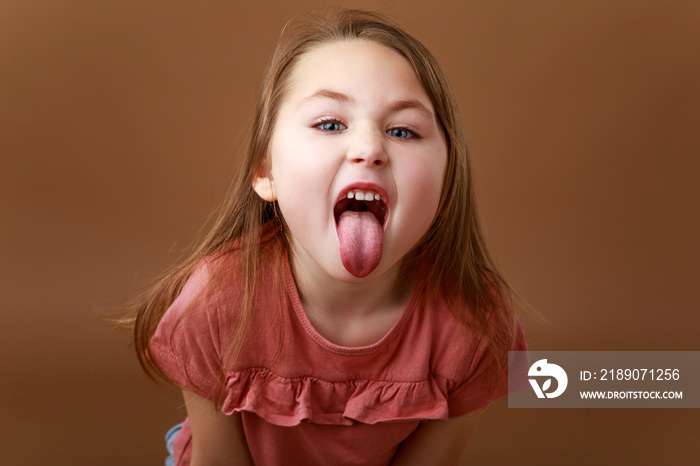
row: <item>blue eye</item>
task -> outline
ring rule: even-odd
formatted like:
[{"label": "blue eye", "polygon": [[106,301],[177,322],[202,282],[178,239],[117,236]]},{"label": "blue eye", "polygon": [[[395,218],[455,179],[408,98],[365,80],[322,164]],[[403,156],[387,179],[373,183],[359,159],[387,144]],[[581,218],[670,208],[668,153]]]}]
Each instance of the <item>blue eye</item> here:
[{"label": "blue eye", "polygon": [[329,120],[331,121],[323,121],[316,125],[316,127],[325,132],[337,132],[342,130],[346,128],[341,122],[335,121]]},{"label": "blue eye", "polygon": [[388,130],[386,133],[393,137],[404,139],[413,138],[417,136],[412,132],[404,128],[395,128]]}]

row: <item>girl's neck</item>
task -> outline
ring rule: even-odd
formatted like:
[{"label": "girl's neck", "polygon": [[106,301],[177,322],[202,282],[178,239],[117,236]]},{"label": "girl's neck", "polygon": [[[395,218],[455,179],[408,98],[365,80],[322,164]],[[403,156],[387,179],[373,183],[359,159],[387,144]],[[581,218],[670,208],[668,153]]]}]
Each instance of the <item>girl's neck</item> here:
[{"label": "girl's neck", "polygon": [[375,342],[383,337],[400,317],[410,297],[412,280],[402,280],[400,263],[375,279],[360,283],[352,283],[336,280],[299,260],[290,252],[290,261],[301,302],[309,319],[319,333],[334,343],[346,346],[364,346]]}]

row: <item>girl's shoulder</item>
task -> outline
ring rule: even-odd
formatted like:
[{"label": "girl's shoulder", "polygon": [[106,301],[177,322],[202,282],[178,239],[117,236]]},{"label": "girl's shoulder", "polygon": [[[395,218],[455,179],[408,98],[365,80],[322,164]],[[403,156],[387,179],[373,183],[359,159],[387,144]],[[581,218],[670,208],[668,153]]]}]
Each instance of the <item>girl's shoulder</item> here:
[{"label": "girl's shoulder", "polygon": [[169,321],[175,319],[180,320],[188,313],[194,310],[199,310],[195,314],[201,316],[203,311],[210,310],[233,298],[240,293],[241,286],[237,271],[241,266],[241,256],[239,251],[230,251],[201,259],[194,267],[189,277],[185,282],[181,291],[162,317],[160,325],[165,325]]},{"label": "girl's shoulder", "polygon": [[490,294],[488,303],[479,305],[485,300],[474,300],[457,291],[454,287],[447,286],[442,288],[436,293],[425,294],[425,311],[416,324],[430,330],[430,339],[435,357],[434,366],[444,370],[438,372],[447,373],[454,368],[454,361],[471,361],[472,370],[476,368],[482,358],[489,357],[500,359],[507,358],[508,351],[522,351],[527,347],[520,319],[514,310],[508,291],[494,286],[487,289]]},{"label": "girl's shoulder", "polygon": [[[223,310],[226,317],[235,314],[245,293],[247,269],[250,258],[239,240],[234,240],[220,248],[218,252],[205,256],[195,264],[179,295],[166,312],[161,322],[174,318],[179,319],[191,309],[198,309],[194,317],[200,317],[204,314]],[[255,255],[256,270],[255,277],[256,288],[266,288],[271,280],[281,272],[281,258],[285,252],[283,246],[274,234],[265,229]]]},{"label": "girl's shoulder", "polygon": [[[217,252],[204,257],[197,262],[178,295],[162,316],[152,340],[157,342],[161,335],[177,336],[186,339],[199,338],[204,339],[216,334],[228,335],[235,331],[246,297],[246,279],[249,257],[238,241],[232,241]],[[256,254],[255,292],[272,289],[281,273],[281,258],[284,253],[283,245],[269,236],[263,236]]]}]

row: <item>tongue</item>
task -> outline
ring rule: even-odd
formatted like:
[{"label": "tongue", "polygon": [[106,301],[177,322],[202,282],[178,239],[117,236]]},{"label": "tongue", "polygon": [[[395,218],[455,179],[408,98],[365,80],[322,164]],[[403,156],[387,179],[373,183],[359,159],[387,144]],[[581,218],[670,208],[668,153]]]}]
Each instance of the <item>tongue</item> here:
[{"label": "tongue", "polygon": [[366,211],[361,212],[351,211],[345,211],[338,220],[337,231],[340,244],[340,254],[342,263],[348,272],[357,277],[361,278],[372,272],[380,262],[382,256],[383,234],[383,228],[373,213]]}]

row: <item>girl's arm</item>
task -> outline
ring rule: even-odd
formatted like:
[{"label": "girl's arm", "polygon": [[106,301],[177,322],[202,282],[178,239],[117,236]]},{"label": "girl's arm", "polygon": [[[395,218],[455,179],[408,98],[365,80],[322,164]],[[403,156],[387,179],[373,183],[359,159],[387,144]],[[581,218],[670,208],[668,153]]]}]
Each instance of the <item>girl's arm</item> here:
[{"label": "girl's arm", "polygon": [[212,402],[189,391],[183,390],[183,394],[192,432],[192,455],[191,466],[240,465],[253,465],[245,438],[240,413],[226,415],[220,412]]},{"label": "girl's arm", "polygon": [[459,417],[451,418],[447,421],[435,420],[428,421],[420,425],[401,445],[391,464],[395,466],[426,465],[430,464],[449,465],[460,465],[460,459],[472,430],[476,422],[485,409],[483,409]]}]

